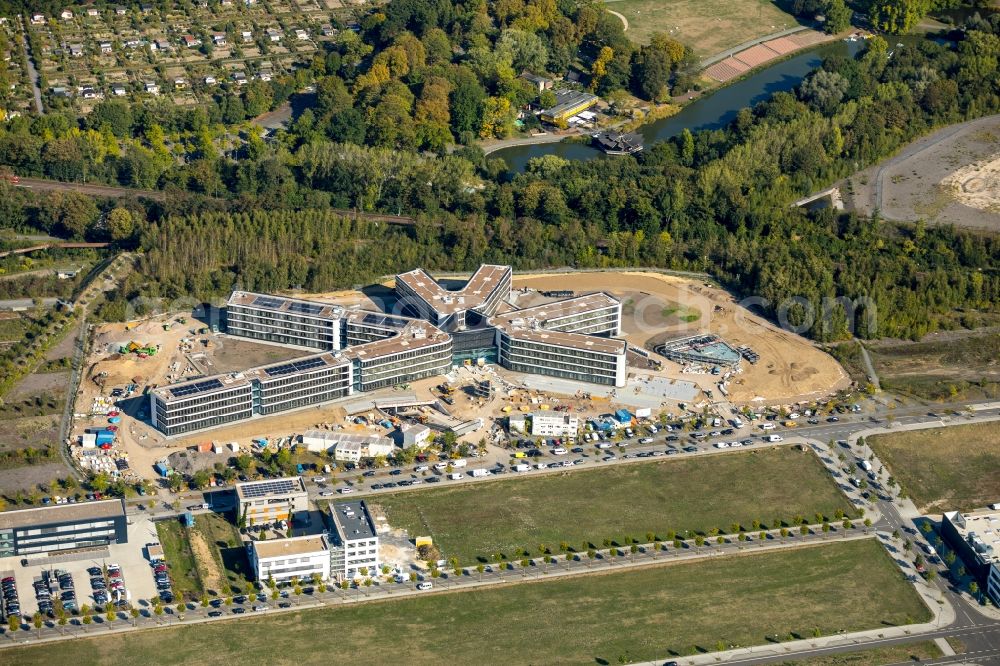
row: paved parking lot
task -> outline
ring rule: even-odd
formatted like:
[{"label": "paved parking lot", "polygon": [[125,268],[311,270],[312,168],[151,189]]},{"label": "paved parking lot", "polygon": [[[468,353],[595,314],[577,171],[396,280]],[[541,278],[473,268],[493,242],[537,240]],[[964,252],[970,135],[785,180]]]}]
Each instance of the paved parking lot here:
[{"label": "paved parking lot", "polygon": [[133,603],[140,599],[148,599],[157,596],[152,570],[146,558],[145,544],[157,541],[155,528],[149,518],[129,516],[129,542],[125,544],[116,544],[109,547],[109,556],[105,558],[85,557],[81,559],[42,565],[21,566],[21,557],[0,558],[0,571],[14,575],[23,618],[31,617],[39,609],[33,585],[34,581],[40,579],[43,571],[59,569],[68,572],[72,576],[78,608],[87,605],[93,607],[95,603],[87,569],[91,567],[103,567],[111,562],[121,566],[125,584],[130,593]]}]

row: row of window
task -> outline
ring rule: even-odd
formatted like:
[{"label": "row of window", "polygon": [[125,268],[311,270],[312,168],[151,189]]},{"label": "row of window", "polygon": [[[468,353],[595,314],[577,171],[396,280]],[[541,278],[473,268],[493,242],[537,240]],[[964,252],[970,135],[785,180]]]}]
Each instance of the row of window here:
[{"label": "row of window", "polygon": [[[243,385],[237,389],[221,393],[207,393],[202,395],[199,400],[180,403],[168,403],[156,396],[157,411],[168,421],[179,417],[196,418],[223,409],[232,409],[249,408],[250,394],[250,385]],[[162,411],[159,406],[163,406]]]},{"label": "row of window", "polygon": [[48,527],[24,529],[19,529],[17,533],[20,540],[24,540],[27,537],[39,535],[45,535],[69,532],[77,532],[90,529],[98,529],[111,527],[115,524],[113,520],[105,520],[86,523],[75,523]]},{"label": "row of window", "polygon": [[260,381],[261,393],[265,398],[279,396],[292,387],[296,390],[309,387],[324,387],[333,383],[340,382],[346,384],[350,382],[350,366],[346,364],[341,366],[329,367],[321,371],[314,372],[307,375],[299,374],[293,374],[272,380]]},{"label": "row of window", "polygon": [[339,325],[341,317],[313,316],[296,313],[290,313],[271,310],[259,310],[237,305],[230,305],[227,309],[227,319],[237,318],[244,321],[251,321],[264,323],[273,322],[328,330]]},{"label": "row of window", "polygon": [[248,418],[253,414],[248,408],[246,411],[218,414],[208,418],[171,425],[166,425],[158,420],[157,426],[168,436],[191,431],[210,427]]},{"label": "row of window", "polygon": [[540,374],[574,380],[598,384],[612,385],[616,384],[615,378],[590,374],[584,371],[576,371],[555,369],[550,367],[543,368],[536,365],[517,363],[504,364],[509,369],[518,372]]},{"label": "row of window", "polygon": [[572,367],[582,367],[610,372],[615,372],[618,367],[618,358],[605,354],[596,354],[569,349],[524,343],[519,340],[509,341],[505,339],[500,342],[500,357],[508,357],[517,356],[527,361],[547,361],[558,364],[568,364]]}]

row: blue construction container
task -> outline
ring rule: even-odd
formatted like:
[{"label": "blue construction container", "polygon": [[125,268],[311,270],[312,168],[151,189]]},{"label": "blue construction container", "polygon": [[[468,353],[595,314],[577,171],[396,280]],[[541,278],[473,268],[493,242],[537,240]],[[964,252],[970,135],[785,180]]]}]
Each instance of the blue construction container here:
[{"label": "blue construction container", "polygon": [[626,409],[620,409],[615,411],[615,416],[616,420],[621,424],[625,425],[630,424],[632,420],[632,416],[630,412]]},{"label": "blue construction container", "polygon": [[168,477],[170,469],[165,464],[161,463],[155,463],[154,466],[154,470],[162,477]]},{"label": "blue construction container", "polygon": [[182,516],[182,524],[186,527],[193,527],[195,523],[195,519],[193,513],[189,512],[185,512]]},{"label": "blue construction container", "polygon": [[105,430],[101,430],[96,432],[96,439],[95,443],[99,446],[102,444],[110,444],[114,442],[115,436],[115,432]]}]

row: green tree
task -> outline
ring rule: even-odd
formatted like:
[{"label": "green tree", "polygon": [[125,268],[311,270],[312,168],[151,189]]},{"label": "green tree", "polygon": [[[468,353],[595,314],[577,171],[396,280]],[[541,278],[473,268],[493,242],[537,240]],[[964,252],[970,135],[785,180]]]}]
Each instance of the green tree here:
[{"label": "green tree", "polygon": [[112,240],[119,242],[131,238],[134,232],[134,224],[131,212],[127,209],[120,207],[116,207],[108,214],[108,230]]},{"label": "green tree", "polygon": [[870,15],[873,25],[880,30],[893,34],[902,34],[911,31],[927,13],[930,9],[931,4],[930,0],[871,0]]},{"label": "green tree", "polygon": [[852,12],[846,5],[845,0],[830,0],[825,10],[826,21],[824,25],[824,31],[830,34],[836,34],[844,31],[850,28],[850,23]]}]

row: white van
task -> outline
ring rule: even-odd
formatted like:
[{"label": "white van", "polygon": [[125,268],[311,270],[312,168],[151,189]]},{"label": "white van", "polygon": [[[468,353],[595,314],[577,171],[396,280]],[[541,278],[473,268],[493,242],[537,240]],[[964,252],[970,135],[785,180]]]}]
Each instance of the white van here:
[{"label": "white van", "polygon": [[513,470],[516,472],[525,472],[531,470],[531,465],[520,463],[513,466]]},{"label": "white van", "polygon": [[761,430],[773,430],[776,426],[772,423],[768,422],[760,425]]},{"label": "white van", "polygon": [[464,478],[464,474],[455,472],[457,473],[451,473],[448,477],[452,480],[460,480]]},{"label": "white van", "polygon": [[783,438],[779,435],[769,435],[765,437],[765,441],[770,442],[778,442],[783,441]]},{"label": "white van", "polygon": [[470,475],[477,478],[486,476],[491,475],[489,471],[485,469],[474,469],[470,471]]},{"label": "white van", "polygon": [[416,589],[422,591],[429,590],[433,588],[433,584],[428,581],[424,581],[426,582],[421,582],[417,584]]}]

